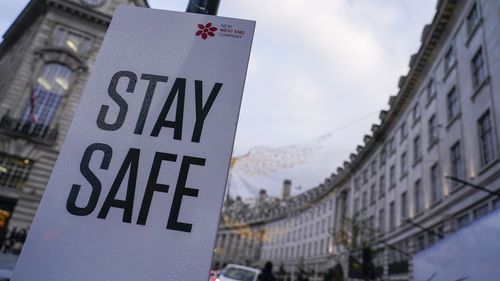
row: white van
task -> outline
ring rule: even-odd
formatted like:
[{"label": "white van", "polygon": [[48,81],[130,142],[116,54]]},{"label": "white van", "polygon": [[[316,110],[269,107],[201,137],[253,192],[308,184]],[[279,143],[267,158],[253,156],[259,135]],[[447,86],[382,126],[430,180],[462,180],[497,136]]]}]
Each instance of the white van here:
[{"label": "white van", "polygon": [[216,280],[221,281],[257,281],[261,271],[258,269],[253,268],[239,265],[232,264],[228,264],[221,272]]}]

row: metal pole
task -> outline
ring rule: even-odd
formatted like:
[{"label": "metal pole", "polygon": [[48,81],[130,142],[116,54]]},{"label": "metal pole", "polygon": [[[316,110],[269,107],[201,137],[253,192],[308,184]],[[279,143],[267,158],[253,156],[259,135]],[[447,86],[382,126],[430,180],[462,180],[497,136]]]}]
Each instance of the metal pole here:
[{"label": "metal pole", "polygon": [[414,222],[410,219],[407,219],[406,222],[413,226],[423,230],[427,232],[437,236],[442,239],[443,237],[444,239],[443,235],[440,234],[432,230]]},{"label": "metal pole", "polygon": [[213,15],[217,15],[218,8],[220,3],[220,0],[190,0],[186,9],[186,12],[193,13],[204,14]]},{"label": "metal pole", "polygon": [[447,178],[453,181],[461,183],[469,186],[482,191],[489,193],[490,195],[494,195],[500,197],[500,193],[496,191],[492,191],[485,188],[481,186],[477,185],[471,183],[460,179],[452,176],[445,176],[445,178]]}]

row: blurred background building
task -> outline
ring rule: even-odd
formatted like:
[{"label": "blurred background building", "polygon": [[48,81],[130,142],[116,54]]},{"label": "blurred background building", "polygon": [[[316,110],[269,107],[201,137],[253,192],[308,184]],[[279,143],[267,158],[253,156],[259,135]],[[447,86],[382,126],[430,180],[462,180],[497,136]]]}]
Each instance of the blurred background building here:
[{"label": "blurred background building", "polygon": [[148,7],[148,3],[144,0],[31,0],[4,35],[0,48],[0,209],[5,221],[11,227],[24,228],[29,227],[39,203],[78,103],[115,8],[119,5],[132,5]]}]

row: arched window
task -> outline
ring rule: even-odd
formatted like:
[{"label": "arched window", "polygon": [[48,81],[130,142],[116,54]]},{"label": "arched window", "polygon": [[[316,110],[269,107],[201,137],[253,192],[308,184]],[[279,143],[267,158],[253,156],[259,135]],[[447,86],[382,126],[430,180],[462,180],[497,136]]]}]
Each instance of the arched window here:
[{"label": "arched window", "polygon": [[29,133],[39,134],[50,127],[62,101],[69,88],[74,76],[73,71],[68,67],[59,63],[49,63],[44,65],[32,88],[31,88],[28,100],[22,111],[20,121],[21,124],[34,124],[37,126],[31,126],[33,131]]}]

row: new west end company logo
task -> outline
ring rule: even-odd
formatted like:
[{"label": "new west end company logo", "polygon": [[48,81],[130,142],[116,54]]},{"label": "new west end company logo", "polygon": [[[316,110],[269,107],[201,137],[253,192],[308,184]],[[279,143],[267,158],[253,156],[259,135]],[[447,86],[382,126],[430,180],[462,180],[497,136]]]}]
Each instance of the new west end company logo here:
[{"label": "new west end company logo", "polygon": [[198,29],[195,34],[198,38],[199,37],[204,40],[208,39],[208,38],[216,36],[229,38],[240,39],[245,35],[245,31],[234,28],[232,25],[226,24],[221,24],[218,28],[214,26],[210,21],[204,25],[200,24],[197,25]]},{"label": "new west end company logo", "polygon": [[198,24],[198,29],[200,29],[196,32],[196,36],[200,36],[203,40],[205,40],[210,37],[214,37],[215,35],[215,33],[214,32],[218,30],[216,27],[212,26],[212,24],[213,23],[209,22],[208,23],[204,25],[202,24]]}]

